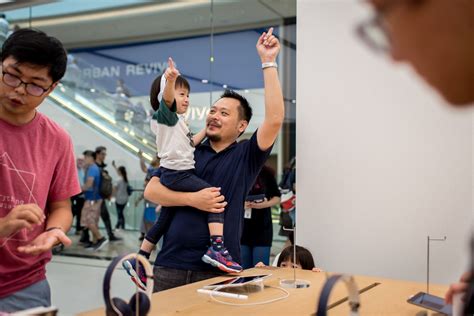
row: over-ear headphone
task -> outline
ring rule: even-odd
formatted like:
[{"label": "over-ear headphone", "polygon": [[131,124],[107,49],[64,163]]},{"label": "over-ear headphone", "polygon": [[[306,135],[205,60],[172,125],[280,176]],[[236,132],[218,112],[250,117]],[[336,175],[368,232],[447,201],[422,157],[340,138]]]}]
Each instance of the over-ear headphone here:
[{"label": "over-ear headphone", "polygon": [[316,316],[327,316],[327,304],[333,287],[339,280],[345,283],[349,293],[350,316],[357,316],[360,305],[359,294],[357,285],[354,280],[353,276],[344,274],[342,275],[334,275],[328,278],[321,292],[319,299]]},{"label": "over-ear headphone", "polygon": [[[142,256],[132,252],[131,254],[119,256],[113,259],[106,271],[103,282],[103,295],[106,307],[106,316],[134,316],[145,315],[149,312],[152,292],[153,290],[153,273],[152,268],[148,260]],[[120,263],[125,260],[129,260],[130,259],[135,259],[143,265],[147,279],[146,286],[146,294],[140,291],[139,291],[133,295],[128,303],[121,299],[116,297],[112,298],[110,296],[110,285],[113,272]]]}]

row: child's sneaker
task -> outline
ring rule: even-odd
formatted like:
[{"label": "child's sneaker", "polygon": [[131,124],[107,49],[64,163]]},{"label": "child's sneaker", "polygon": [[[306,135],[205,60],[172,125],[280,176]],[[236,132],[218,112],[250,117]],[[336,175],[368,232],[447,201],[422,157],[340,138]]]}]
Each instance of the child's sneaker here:
[{"label": "child's sneaker", "polygon": [[225,272],[230,273],[239,273],[243,270],[241,266],[233,260],[231,256],[225,247],[223,247],[219,250],[215,250],[211,245],[207,251],[202,258],[203,261],[216,267]]},{"label": "child's sneaker", "polygon": [[138,273],[137,275],[136,266],[136,259],[130,259],[122,262],[123,267],[131,278],[134,283],[141,289],[145,291],[146,291],[146,287],[147,279],[145,271],[143,266],[140,262]]}]

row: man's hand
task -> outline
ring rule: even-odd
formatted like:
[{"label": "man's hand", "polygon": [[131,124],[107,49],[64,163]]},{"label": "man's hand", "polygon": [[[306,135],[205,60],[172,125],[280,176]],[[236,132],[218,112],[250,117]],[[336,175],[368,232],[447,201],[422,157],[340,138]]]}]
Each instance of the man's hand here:
[{"label": "man's hand", "polygon": [[268,29],[268,33],[264,32],[259,38],[256,45],[257,51],[262,63],[267,62],[275,62],[278,54],[280,50],[280,45],[279,41],[273,34],[273,28]]},{"label": "man's hand", "polygon": [[264,201],[260,202],[256,202],[248,201],[245,202],[245,208],[260,209],[266,208],[269,207],[267,202],[268,202],[267,198],[264,198]]},{"label": "man's hand", "polygon": [[178,70],[179,69],[176,69],[174,62],[171,57],[169,57],[168,62],[168,67],[165,72],[164,75],[167,81],[171,82],[175,82],[177,78],[180,74]]},{"label": "man's hand", "polygon": [[44,232],[36,237],[32,242],[25,246],[20,246],[17,250],[23,253],[33,255],[37,255],[46,251],[48,251],[58,244],[61,243],[66,246],[70,246],[72,242],[65,234],[61,229],[52,229],[52,230]]},{"label": "man's hand", "polygon": [[215,213],[219,213],[223,212],[225,207],[227,203],[224,196],[220,192],[220,188],[213,187],[209,188],[206,188],[197,192],[190,193],[189,197],[189,201],[188,205],[206,212]]},{"label": "man's hand", "polygon": [[445,300],[447,304],[452,304],[453,300],[453,295],[461,293],[465,293],[467,290],[469,283],[474,276],[472,273],[468,271],[463,274],[460,279],[459,283],[457,283],[451,284],[446,294],[445,295]]},{"label": "man's hand", "polygon": [[0,237],[7,237],[15,233],[24,228],[32,229],[33,225],[38,225],[44,222],[45,218],[44,212],[40,209],[38,205],[34,204],[26,204],[22,205],[15,206],[5,217],[0,218]]}]

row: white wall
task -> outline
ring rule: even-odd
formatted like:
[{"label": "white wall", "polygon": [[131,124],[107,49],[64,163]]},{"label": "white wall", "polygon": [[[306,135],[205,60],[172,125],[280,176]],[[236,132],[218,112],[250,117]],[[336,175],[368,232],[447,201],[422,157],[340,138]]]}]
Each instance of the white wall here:
[{"label": "white wall", "polygon": [[359,41],[354,32],[354,25],[370,13],[363,1],[327,1],[299,0],[297,4],[298,19],[297,92],[297,207],[298,243],[310,248],[318,263],[324,270],[424,281],[426,274],[426,236],[447,237],[447,241],[431,244],[431,278],[433,282],[446,283],[456,280],[468,264],[468,237],[473,218],[473,112],[451,110],[408,66],[393,65],[388,58],[374,54]]},{"label": "white wall", "polygon": [[127,169],[128,176],[129,180],[137,180],[142,181],[144,178],[144,173],[140,170],[138,157],[125,150],[118,144],[113,141],[109,138],[101,134],[80,120],[70,114],[66,111],[50,102],[46,99],[44,103],[39,108],[40,111],[52,119],[65,129],[66,129],[71,136],[74,146],[76,156],[81,157],[84,150],[88,149],[92,150],[101,145],[107,147],[107,155],[106,162],[109,166],[109,171],[113,171],[111,175],[116,178],[115,173],[110,163],[115,159],[117,166],[124,165]]}]

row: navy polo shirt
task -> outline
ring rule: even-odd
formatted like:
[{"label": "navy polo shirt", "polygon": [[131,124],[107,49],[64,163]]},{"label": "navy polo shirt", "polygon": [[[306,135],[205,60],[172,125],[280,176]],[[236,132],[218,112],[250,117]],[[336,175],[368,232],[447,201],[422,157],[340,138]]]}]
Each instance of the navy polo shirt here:
[{"label": "navy polo shirt", "polygon": [[[213,186],[221,188],[221,192],[228,203],[225,209],[224,234],[224,243],[235,261],[240,262],[240,241],[242,233],[243,221],[244,201],[258,174],[271,152],[271,148],[265,151],[260,150],[257,143],[257,132],[255,132],[249,140],[238,143],[234,143],[219,153],[214,152],[208,139],[195,149],[195,174]],[[191,207],[172,207],[171,210],[174,214],[171,224],[164,236],[162,248],[155,261],[155,265],[184,270],[201,271],[216,269],[201,260],[209,245],[208,213]],[[155,172],[152,176],[159,176],[159,172]]]}]

